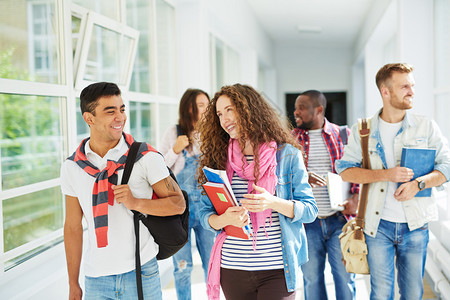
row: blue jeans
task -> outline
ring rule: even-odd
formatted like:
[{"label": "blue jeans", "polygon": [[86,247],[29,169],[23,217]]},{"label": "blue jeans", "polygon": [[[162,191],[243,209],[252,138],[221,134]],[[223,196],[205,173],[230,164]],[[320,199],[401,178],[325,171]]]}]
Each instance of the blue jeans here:
[{"label": "blue jeans", "polygon": [[422,227],[412,231],[409,230],[407,223],[394,223],[381,219],[379,224],[377,233],[375,238],[365,235],[368,248],[368,261],[370,270],[371,288],[370,299],[394,299],[394,281],[395,276],[394,263],[397,268],[398,283],[401,299],[413,300],[416,299],[422,299],[423,289],[423,278],[427,249],[427,245],[429,240],[428,223]]},{"label": "blue jeans", "polygon": [[[85,300],[104,300],[108,299],[125,300],[137,300],[136,272],[134,270],[129,272],[121,274],[98,277],[85,277]],[[141,267],[142,281],[144,299],[161,300],[162,296],[158,266],[156,258],[154,258]]]},{"label": "blue jeans", "polygon": [[328,299],[325,283],[324,274],[325,264],[327,253],[334,281],[336,300],[347,299],[355,299],[355,286],[354,279],[355,275],[347,272],[343,263],[339,239],[339,235],[342,231],[342,227],[346,224],[346,220],[342,213],[339,212],[334,215],[324,219],[317,218],[313,223],[304,224],[307,236],[309,260],[307,263],[301,266],[303,274],[305,300],[315,300]]},{"label": "blue jeans", "polygon": [[[198,184],[195,178],[197,163],[197,157],[186,157],[186,150],[182,150],[185,158],[185,165],[183,169],[177,176],[177,180],[181,188],[187,192],[189,196],[189,221],[190,233],[194,229],[196,240],[196,245],[202,261],[202,266],[204,271],[205,281],[207,276],[209,260],[212,247],[214,243],[215,233],[203,228],[200,223],[198,214],[201,203],[201,197],[207,197],[201,194],[202,190],[198,188]],[[174,274],[176,291],[178,300],[191,300],[191,275],[193,267],[192,256],[192,250],[191,237],[182,249],[181,249],[173,256]]]}]

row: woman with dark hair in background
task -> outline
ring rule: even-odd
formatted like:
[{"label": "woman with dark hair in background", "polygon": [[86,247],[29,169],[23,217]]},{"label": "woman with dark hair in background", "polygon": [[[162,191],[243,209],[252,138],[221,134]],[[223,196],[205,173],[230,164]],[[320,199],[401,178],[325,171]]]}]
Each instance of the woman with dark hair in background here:
[{"label": "woman with dark hair in background", "polygon": [[[197,89],[188,89],[182,97],[179,106],[179,119],[178,124],[167,129],[164,135],[160,149],[165,158],[166,163],[173,171],[181,188],[187,192],[189,196],[189,213],[190,211],[189,223],[190,229],[194,229],[196,240],[196,245],[201,257],[206,282],[207,268],[212,246],[214,242],[215,233],[204,229],[199,222],[198,212],[201,198],[208,197],[201,194],[202,190],[198,188],[198,184],[195,176],[200,152],[198,144],[198,135],[194,129],[196,124],[200,119],[206,108],[209,103],[209,97],[204,91]],[[191,276],[193,265],[192,261],[191,242],[190,237],[188,243],[178,252],[173,257],[175,284],[178,300],[191,299]]]},{"label": "woman with dark hair in background", "polygon": [[[294,299],[301,265],[308,260],[306,238],[303,223],[312,222],[316,218],[318,211],[308,179],[299,145],[291,134],[285,123],[270,105],[255,89],[245,85],[236,84],[232,86],[224,86],[213,98],[198,126],[201,141],[199,169],[206,166],[216,169],[225,170],[240,206],[228,208],[222,215],[218,215],[210,201],[204,198],[200,211],[200,221],[205,228],[220,232],[213,247],[209,266],[207,288],[209,299],[219,299],[221,285],[226,299],[239,300],[266,300]],[[248,224],[254,236],[247,240],[227,235],[222,229],[228,225],[243,227]],[[204,174],[200,172],[199,183],[207,182]]]}]

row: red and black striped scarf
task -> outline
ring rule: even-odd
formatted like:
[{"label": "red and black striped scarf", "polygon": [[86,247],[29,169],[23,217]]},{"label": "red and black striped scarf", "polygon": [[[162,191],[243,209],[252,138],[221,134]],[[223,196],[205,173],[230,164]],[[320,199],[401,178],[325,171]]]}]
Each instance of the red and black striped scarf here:
[{"label": "red and black striped scarf", "polygon": [[[73,161],[87,173],[95,178],[92,201],[94,222],[98,248],[105,247],[108,245],[107,233],[108,229],[108,205],[114,205],[114,195],[110,185],[117,185],[118,177],[118,170],[124,169],[125,162],[128,154],[128,150],[118,161],[108,160],[107,165],[103,170],[100,170],[86,159],[85,146],[89,138],[86,138],[72,155],[68,159]],[[135,161],[137,161],[150,151],[157,152],[153,147],[146,143],[141,143]],[[122,133],[129,148],[134,141],[134,139],[130,134]]]}]

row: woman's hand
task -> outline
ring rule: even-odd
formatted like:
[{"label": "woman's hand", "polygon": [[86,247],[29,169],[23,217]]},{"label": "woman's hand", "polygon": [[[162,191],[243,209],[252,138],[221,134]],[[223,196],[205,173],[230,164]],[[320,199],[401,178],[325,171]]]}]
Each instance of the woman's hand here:
[{"label": "woman's hand", "polygon": [[178,154],[189,145],[189,139],[187,135],[181,135],[179,136],[178,136],[173,147],[173,151],[177,154]]},{"label": "woman's hand", "polygon": [[259,194],[245,194],[242,196],[246,199],[241,200],[240,202],[244,208],[251,212],[259,212],[263,211],[267,209],[271,209],[286,216],[286,217],[293,218],[294,216],[294,201],[282,199],[270,194],[265,188],[257,186],[253,183],[253,187],[255,191],[259,192]]},{"label": "woman's hand", "polygon": [[260,194],[245,194],[242,196],[246,199],[241,200],[240,202],[248,211],[253,212],[259,212],[263,211],[267,209],[273,209],[273,205],[276,201],[276,197],[268,192],[265,188],[257,186],[254,183],[252,188]]},{"label": "woman's hand", "polygon": [[224,227],[228,225],[232,225],[241,228],[249,224],[249,216],[246,209],[241,206],[231,206],[233,207],[229,207],[222,215],[219,216],[223,219],[224,224],[227,224]]}]

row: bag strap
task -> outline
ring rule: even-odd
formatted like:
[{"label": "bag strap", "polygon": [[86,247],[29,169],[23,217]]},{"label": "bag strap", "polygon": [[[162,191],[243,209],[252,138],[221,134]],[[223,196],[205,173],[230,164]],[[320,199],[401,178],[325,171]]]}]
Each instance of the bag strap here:
[{"label": "bag strap", "polygon": [[[135,241],[136,239],[135,247],[135,259],[136,277],[137,291],[139,300],[143,300],[143,293],[141,273],[140,249],[139,232],[139,220],[144,216],[139,212],[132,210],[133,214],[133,218],[135,233]],[[121,184],[127,184],[133,168],[137,154],[139,148],[141,144],[140,142],[133,142],[129,149],[127,158],[125,164],[124,171]]]},{"label": "bag strap", "polygon": [[181,135],[185,135],[184,131],[183,130],[179,124],[177,124],[176,127],[177,137]]},{"label": "bag strap", "polygon": [[[369,184],[362,184],[360,191],[360,198],[358,206],[358,211],[357,215],[355,219],[356,225],[362,229],[360,230],[355,230],[355,239],[361,240],[363,237],[363,230],[365,223],[365,215],[366,209]],[[361,145],[363,161],[362,166],[365,169],[370,169],[370,165],[368,149],[368,143],[370,132],[370,120],[364,118],[362,119],[358,119],[358,125],[359,133],[361,140]]]}]

